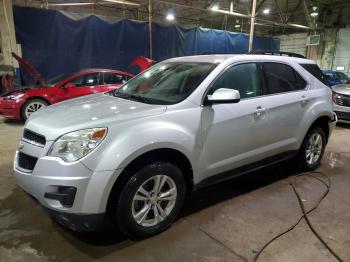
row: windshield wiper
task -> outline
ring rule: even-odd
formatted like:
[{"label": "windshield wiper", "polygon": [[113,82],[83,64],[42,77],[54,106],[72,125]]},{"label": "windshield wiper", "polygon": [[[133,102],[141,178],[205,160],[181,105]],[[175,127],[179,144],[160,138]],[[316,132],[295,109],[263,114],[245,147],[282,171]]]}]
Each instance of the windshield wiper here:
[{"label": "windshield wiper", "polygon": [[150,99],[147,98],[139,95],[133,94],[131,94],[123,93],[119,91],[114,91],[116,92],[110,93],[117,97],[128,99],[132,99],[140,102],[151,104],[151,103]]}]

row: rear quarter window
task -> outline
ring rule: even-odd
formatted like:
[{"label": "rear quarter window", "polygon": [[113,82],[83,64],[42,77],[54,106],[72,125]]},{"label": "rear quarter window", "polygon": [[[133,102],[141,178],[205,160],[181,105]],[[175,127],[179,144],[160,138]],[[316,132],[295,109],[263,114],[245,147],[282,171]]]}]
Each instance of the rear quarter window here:
[{"label": "rear quarter window", "polygon": [[324,84],[328,86],[330,86],[330,85],[327,80],[325,76],[316,64],[300,64],[301,66],[316,78]]},{"label": "rear quarter window", "polygon": [[282,63],[272,62],[263,62],[263,68],[266,85],[267,93],[270,94],[282,93],[294,91],[301,90],[305,88],[307,84],[305,80],[290,66]]}]

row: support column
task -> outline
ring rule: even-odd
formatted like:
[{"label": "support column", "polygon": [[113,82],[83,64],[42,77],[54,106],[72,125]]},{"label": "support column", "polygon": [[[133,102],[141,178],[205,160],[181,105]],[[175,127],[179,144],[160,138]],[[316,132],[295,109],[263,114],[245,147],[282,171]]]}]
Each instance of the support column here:
[{"label": "support column", "polygon": [[253,45],[254,29],[255,24],[256,8],[256,1],[258,0],[253,0],[253,3],[251,17],[251,23],[249,39],[249,45],[248,52],[251,52],[253,49]]},{"label": "support column", "polygon": [[149,15],[148,19],[149,21],[148,25],[149,29],[149,53],[150,59],[153,59],[153,49],[152,32],[152,20],[153,4],[152,0],[148,0],[148,7]]},{"label": "support column", "polygon": [[0,65],[6,65],[18,68],[18,64],[16,60],[12,58],[11,52],[14,52],[18,53],[15,35],[15,29],[14,25],[13,16],[12,0],[0,0],[0,34],[1,44],[0,49],[1,47],[0,58]]}]

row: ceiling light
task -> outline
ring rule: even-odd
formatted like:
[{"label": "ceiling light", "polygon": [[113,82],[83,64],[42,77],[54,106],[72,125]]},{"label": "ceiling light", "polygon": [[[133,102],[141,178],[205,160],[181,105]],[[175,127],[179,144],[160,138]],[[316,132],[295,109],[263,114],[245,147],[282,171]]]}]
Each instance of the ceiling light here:
[{"label": "ceiling light", "polygon": [[170,13],[169,12],[166,16],[166,20],[170,21],[174,21],[175,19],[175,18],[174,14]]},{"label": "ceiling light", "polygon": [[102,1],[107,2],[119,4],[131,5],[135,6],[139,6],[140,4],[135,2],[120,0],[104,0]]},{"label": "ceiling light", "polygon": [[238,28],[240,28],[240,26],[241,25],[237,24],[233,27]]},{"label": "ceiling light", "polygon": [[268,14],[270,13],[271,9],[270,8],[266,8],[263,10],[263,14],[267,15]]},{"label": "ceiling light", "polygon": [[318,12],[314,12],[310,13],[310,16],[314,17],[318,16]]},{"label": "ceiling light", "polygon": [[212,11],[218,11],[219,10],[219,6],[216,2],[216,4],[214,4],[211,8]]}]

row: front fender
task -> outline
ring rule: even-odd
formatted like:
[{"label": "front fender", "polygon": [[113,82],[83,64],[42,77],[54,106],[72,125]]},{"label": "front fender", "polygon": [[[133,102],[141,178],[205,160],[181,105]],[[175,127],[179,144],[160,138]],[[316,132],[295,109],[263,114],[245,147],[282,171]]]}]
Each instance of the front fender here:
[{"label": "front fender", "polygon": [[116,133],[115,137],[110,136],[108,140],[103,142],[103,144],[89,157],[81,161],[90,169],[96,171],[101,171],[123,169],[132,161],[143,154],[152,150],[164,148],[169,148],[177,150],[182,153],[192,162],[190,157],[194,147],[194,132],[190,132],[179,126],[173,123],[161,121],[150,121],[145,124],[136,124],[135,121],[133,126],[126,127],[127,131],[121,129],[119,135],[117,131],[109,130],[109,133]]}]

